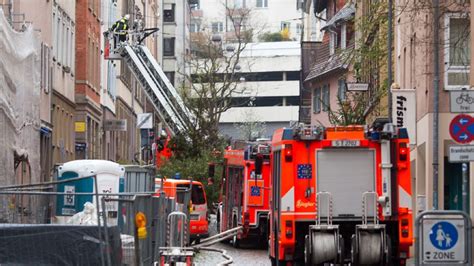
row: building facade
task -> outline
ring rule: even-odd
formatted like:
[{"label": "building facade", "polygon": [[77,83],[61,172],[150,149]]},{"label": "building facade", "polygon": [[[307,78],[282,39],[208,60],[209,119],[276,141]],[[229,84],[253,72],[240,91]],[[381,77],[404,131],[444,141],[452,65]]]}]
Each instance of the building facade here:
[{"label": "building facade", "polygon": [[[416,118],[416,124],[412,125],[417,133],[412,137],[411,160],[414,193],[416,197],[415,206],[417,212],[427,209],[432,209],[434,202],[433,194],[434,156],[438,156],[438,209],[457,210],[462,209],[462,164],[449,162],[449,147],[456,144],[451,137],[449,131],[451,121],[458,114],[450,112],[450,91],[470,88],[469,82],[471,53],[469,18],[470,5],[468,1],[441,1],[439,31],[439,68],[440,72],[439,89],[439,154],[433,154],[435,130],[433,126],[435,114],[434,97],[435,41],[434,35],[435,27],[432,12],[434,7],[430,4],[426,6],[410,1],[395,1],[397,9],[402,8],[406,11],[395,16],[395,41],[394,45],[395,81],[402,90],[413,90],[416,98],[416,109],[411,111]],[[473,182],[469,183],[468,192],[468,206],[474,206],[470,192],[473,188]],[[468,168],[471,181],[474,176],[471,163]]]},{"label": "building facade", "polygon": [[[236,30],[253,30],[253,35],[252,42],[259,42],[265,33],[271,34],[284,32],[289,40],[298,41],[301,37],[303,29],[302,15],[303,11],[302,1],[284,0],[277,1],[261,0],[195,0],[196,4],[192,6],[193,11],[190,23],[190,32],[197,32],[209,30],[216,34],[222,35],[224,40],[228,38],[232,38]],[[244,21],[239,17],[238,12],[231,12],[242,9],[246,15]]]},{"label": "building facade", "polygon": [[355,42],[354,33],[351,29],[354,23],[350,21],[355,17],[355,8],[354,4],[343,1],[316,1],[309,10],[310,13],[314,12],[311,16],[324,16],[329,19],[321,29],[324,34],[321,42],[307,42],[302,45],[305,52],[310,58],[302,58],[305,69],[302,71],[307,75],[303,77],[302,94],[302,110],[305,122],[309,120],[311,125],[323,125],[327,126],[335,123],[330,118],[329,112],[339,109],[339,100],[344,101],[346,96],[346,82],[354,80],[351,68],[352,63],[351,56],[354,51]]},{"label": "building facade", "polygon": [[102,111],[100,99],[101,70],[101,56],[100,41],[102,33],[100,31],[101,16],[100,9],[100,1],[86,0],[80,0],[76,2],[76,56],[75,97],[76,106],[75,119],[75,139],[76,159],[91,159],[102,158],[102,136],[103,132],[102,123]]},{"label": "building facade", "polygon": [[[237,139],[249,139],[250,135],[257,133],[256,137],[270,137],[276,129],[289,126],[291,122],[298,122],[299,98],[300,60],[300,42],[270,42],[268,43],[250,43],[241,54],[239,75],[241,77],[232,96],[232,107],[222,114],[219,127],[222,134]],[[249,130],[257,132],[245,132]]]}]

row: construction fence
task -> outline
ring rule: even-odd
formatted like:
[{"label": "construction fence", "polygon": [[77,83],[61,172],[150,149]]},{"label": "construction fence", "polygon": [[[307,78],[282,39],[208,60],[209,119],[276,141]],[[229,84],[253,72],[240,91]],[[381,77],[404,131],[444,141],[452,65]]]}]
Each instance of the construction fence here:
[{"label": "construction fence", "polygon": [[[167,216],[178,208],[175,201],[162,194],[154,194],[155,176],[153,169],[126,167],[123,183],[123,190],[117,193],[105,193],[97,187],[97,176],[62,179],[54,177],[52,182],[34,184],[5,186],[0,187],[0,264],[51,265],[151,265],[159,259],[160,247],[167,246]],[[92,186],[87,190],[82,186]]]}]

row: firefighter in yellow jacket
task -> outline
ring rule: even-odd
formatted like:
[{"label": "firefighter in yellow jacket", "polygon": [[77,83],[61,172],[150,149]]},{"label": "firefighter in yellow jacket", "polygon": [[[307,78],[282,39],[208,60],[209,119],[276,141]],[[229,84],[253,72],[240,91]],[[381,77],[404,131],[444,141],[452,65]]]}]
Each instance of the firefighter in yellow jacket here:
[{"label": "firefighter in yellow jacket", "polygon": [[111,28],[110,32],[113,32],[114,36],[114,47],[116,47],[118,42],[122,42],[126,41],[127,33],[128,28],[129,30],[129,25],[128,25],[130,17],[130,16],[131,15],[127,14],[119,20],[115,22]]}]

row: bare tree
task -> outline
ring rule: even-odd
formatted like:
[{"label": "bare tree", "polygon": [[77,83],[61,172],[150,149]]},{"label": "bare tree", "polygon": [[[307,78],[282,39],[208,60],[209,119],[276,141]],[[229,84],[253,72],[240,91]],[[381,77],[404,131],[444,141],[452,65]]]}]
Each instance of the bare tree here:
[{"label": "bare tree", "polygon": [[192,52],[186,58],[190,70],[190,74],[183,73],[187,85],[181,90],[184,101],[196,118],[193,130],[190,134],[193,146],[199,146],[214,147],[219,144],[218,125],[222,114],[232,107],[231,98],[237,94],[242,94],[244,89],[239,84],[240,80],[244,78],[240,72],[241,68],[241,56],[248,43],[252,41],[254,30],[251,25],[250,21],[252,10],[245,8],[232,8],[226,7],[226,15],[229,22],[231,31],[227,32],[222,36],[213,34],[210,30],[192,34]]},{"label": "bare tree", "polygon": [[[265,122],[261,121],[261,120],[256,112],[250,108],[243,112],[241,119],[240,117],[240,122],[234,124],[235,128],[240,131],[242,139],[252,141],[258,138],[263,137],[266,130],[266,126]],[[253,106],[252,102],[249,106]]]}]

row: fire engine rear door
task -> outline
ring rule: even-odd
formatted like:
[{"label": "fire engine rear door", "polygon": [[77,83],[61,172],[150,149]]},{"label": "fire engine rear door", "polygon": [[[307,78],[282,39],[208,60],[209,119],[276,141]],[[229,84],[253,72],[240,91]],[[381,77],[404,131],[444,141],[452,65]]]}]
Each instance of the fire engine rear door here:
[{"label": "fire engine rear door", "polygon": [[375,191],[375,154],[374,150],[368,149],[321,149],[316,151],[317,189],[318,192],[324,191],[331,192],[333,199],[333,217],[350,216],[362,217],[362,194],[367,191]]}]

